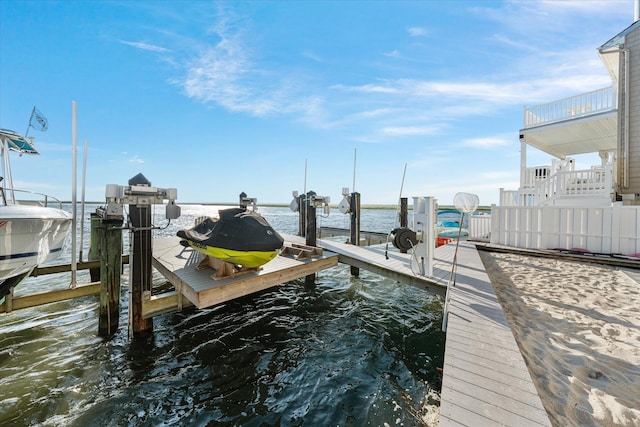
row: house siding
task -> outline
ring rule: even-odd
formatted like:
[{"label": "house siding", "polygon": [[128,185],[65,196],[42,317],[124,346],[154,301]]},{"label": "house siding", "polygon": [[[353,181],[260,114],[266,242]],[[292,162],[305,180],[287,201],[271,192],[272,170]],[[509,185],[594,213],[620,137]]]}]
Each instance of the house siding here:
[{"label": "house siding", "polygon": [[[619,189],[622,194],[640,194],[640,30],[637,29],[627,34],[624,47],[629,50],[629,86],[628,90],[629,100],[629,158],[628,163],[629,171],[629,175],[628,187]],[[619,151],[623,148],[624,129],[621,127],[619,134],[622,138],[619,142]],[[623,104],[622,113],[620,116],[620,126],[623,128],[625,113]],[[624,68],[621,71],[621,82],[624,82]],[[636,198],[635,203],[640,205],[640,200]],[[622,60],[620,65],[624,67]],[[622,173],[622,167],[618,169]],[[622,178],[618,182],[622,182]]]}]

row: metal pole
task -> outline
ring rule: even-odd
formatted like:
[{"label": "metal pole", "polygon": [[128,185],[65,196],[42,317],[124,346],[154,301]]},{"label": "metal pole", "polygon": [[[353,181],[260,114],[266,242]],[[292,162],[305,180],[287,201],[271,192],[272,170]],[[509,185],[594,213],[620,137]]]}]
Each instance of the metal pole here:
[{"label": "metal pole", "polygon": [[77,211],[76,207],[77,179],[76,175],[77,171],[77,162],[76,158],[77,152],[77,128],[76,117],[77,105],[76,101],[72,101],[72,229],[71,272],[71,282],[70,287],[74,289],[77,285],[77,281],[76,277],[77,273],[76,244]]},{"label": "metal pole", "polygon": [[356,172],[356,165],[357,153],[357,149],[354,149],[354,157],[353,176],[352,190],[355,192],[355,188]]},{"label": "metal pole", "polygon": [[82,179],[81,202],[81,216],[80,214],[81,230],[80,243],[79,258],[80,262],[83,262],[83,251],[84,229],[85,199],[86,177],[87,149],[89,140],[85,139],[83,155],[83,168]]}]

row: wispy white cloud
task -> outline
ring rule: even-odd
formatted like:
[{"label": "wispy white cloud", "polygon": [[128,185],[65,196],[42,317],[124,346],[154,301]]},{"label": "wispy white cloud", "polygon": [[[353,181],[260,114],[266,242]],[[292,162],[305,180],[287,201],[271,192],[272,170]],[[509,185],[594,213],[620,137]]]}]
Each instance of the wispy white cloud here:
[{"label": "wispy white cloud", "polygon": [[436,126],[431,127],[427,126],[398,126],[396,127],[386,127],[382,129],[382,133],[386,135],[393,136],[406,136],[427,135],[431,135],[436,133],[441,129]]},{"label": "wispy white cloud", "polygon": [[120,40],[120,43],[140,49],[155,52],[161,53],[170,52],[170,50],[160,46],[155,45],[142,42],[135,42],[123,40]]},{"label": "wispy white cloud", "polygon": [[302,56],[310,59],[316,62],[322,63],[324,60],[321,56],[314,52],[307,50],[306,50],[302,52]]},{"label": "wispy white cloud", "polygon": [[506,136],[493,136],[467,139],[462,141],[462,145],[469,147],[488,149],[499,147],[508,146],[513,144],[513,135],[508,135]]},{"label": "wispy white cloud", "polygon": [[137,155],[132,156],[134,157],[129,158],[128,162],[129,161],[131,163],[140,164],[144,163],[144,159],[141,158]]},{"label": "wispy white cloud", "polygon": [[366,84],[358,86],[351,86],[340,84],[329,87],[332,89],[350,92],[378,93],[398,93],[398,89],[388,84]]},{"label": "wispy white cloud", "polygon": [[[516,16],[533,16],[535,21],[553,21],[547,17],[559,7],[553,2],[504,2],[498,8],[476,7],[472,11],[497,23],[495,32],[482,41],[487,50],[510,58],[498,68],[480,73],[460,73],[456,78],[432,77],[426,69],[422,74],[414,68],[396,68],[401,55],[410,61],[417,59],[417,53],[402,44],[377,56],[388,65],[393,60],[393,72],[384,67],[384,79],[363,71],[357,75],[370,77],[346,80],[339,74],[323,75],[317,80],[317,68],[296,69],[298,65],[263,61],[259,40],[250,33],[245,19],[236,17],[226,3],[220,7],[206,39],[193,40],[186,47],[186,56],[174,59],[170,62],[182,67],[182,77],[173,81],[184,89],[186,96],[204,103],[218,105],[230,111],[256,116],[286,115],[313,128],[328,129],[342,129],[348,133],[345,138],[368,142],[380,142],[401,136],[420,136],[442,131],[449,122],[493,113],[498,110],[544,102],[606,86],[610,81],[593,48],[561,51],[535,38],[537,33],[524,34],[523,29],[513,25]],[[498,137],[481,137],[464,141],[467,146],[486,148],[502,144]],[[319,50],[304,49],[297,54],[316,63],[326,63]],[[430,35],[427,27],[406,27],[407,33],[413,37]],[[592,2],[564,2],[563,11],[570,18],[568,10],[591,7],[579,4]],[[122,42],[139,48],[168,53],[157,46],[133,42]],[[323,79],[333,79],[333,83],[324,86],[316,84]],[[450,63],[449,67],[464,67],[457,63]],[[176,49],[173,56],[183,55]]]},{"label": "wispy white cloud", "polygon": [[[320,96],[312,93],[305,93],[305,87],[300,82],[301,77],[298,73],[280,70],[258,63],[251,35],[236,21],[233,15],[221,8],[217,16],[218,20],[209,31],[216,43],[207,44],[197,43],[198,47],[192,57],[186,61],[183,79],[173,80],[182,87],[188,97],[207,103],[215,103],[230,111],[248,114],[254,116],[265,116],[287,114],[294,114],[305,117],[310,114],[319,114]],[[317,62],[322,62],[322,57],[310,51],[304,51],[302,55]]]},{"label": "wispy white cloud", "polygon": [[428,34],[428,30],[426,28],[422,27],[409,27],[407,30],[410,36],[415,37],[424,36]]},{"label": "wispy white cloud", "polygon": [[383,53],[384,56],[394,58],[398,58],[400,55],[398,50],[397,49],[392,51]]}]

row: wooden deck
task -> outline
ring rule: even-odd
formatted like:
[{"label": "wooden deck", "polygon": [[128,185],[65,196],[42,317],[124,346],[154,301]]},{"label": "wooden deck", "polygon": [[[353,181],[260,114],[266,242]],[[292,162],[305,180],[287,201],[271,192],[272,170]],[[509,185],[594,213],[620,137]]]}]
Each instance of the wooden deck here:
[{"label": "wooden deck", "polygon": [[[160,298],[156,297],[150,299],[147,304],[148,310],[143,310],[143,315],[147,317],[169,310],[178,308],[183,302],[179,295],[183,295],[191,303],[200,308],[208,307],[303,277],[334,266],[338,264],[338,255],[326,252],[321,255],[311,258],[299,258],[284,256],[279,256],[263,266],[260,270],[242,273],[232,278],[227,278],[216,280],[212,278],[214,270],[207,268],[199,271],[196,267],[202,258],[201,254],[193,249],[180,246],[178,237],[168,237],[153,240],[153,266],[159,270],[176,288],[176,292],[165,295]],[[166,302],[159,302],[163,298]]]},{"label": "wooden deck", "polygon": [[[474,245],[464,241],[458,249],[455,285],[450,292],[451,297],[446,337],[444,371],[441,395],[440,426],[550,426],[548,416],[541,402],[523,358]],[[451,265],[455,243],[436,249],[436,261],[443,266]]]}]

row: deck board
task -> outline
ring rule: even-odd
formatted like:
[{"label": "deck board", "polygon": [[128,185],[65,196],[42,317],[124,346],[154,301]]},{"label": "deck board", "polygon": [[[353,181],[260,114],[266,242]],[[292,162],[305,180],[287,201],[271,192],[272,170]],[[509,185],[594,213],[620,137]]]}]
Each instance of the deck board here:
[{"label": "deck board", "polygon": [[[451,290],[445,352],[444,371],[441,396],[441,411],[440,426],[485,425],[547,426],[551,425],[511,330],[475,247],[470,243],[464,242],[458,247],[457,266],[454,278],[455,286]],[[436,257],[444,264],[452,259],[451,247],[447,253],[436,251]]]}]

